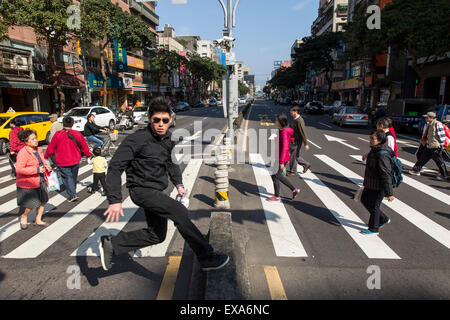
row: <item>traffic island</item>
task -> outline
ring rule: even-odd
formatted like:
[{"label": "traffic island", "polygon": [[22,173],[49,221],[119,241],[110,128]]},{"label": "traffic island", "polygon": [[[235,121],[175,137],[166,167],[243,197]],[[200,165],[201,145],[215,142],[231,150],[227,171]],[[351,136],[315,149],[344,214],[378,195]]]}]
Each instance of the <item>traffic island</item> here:
[{"label": "traffic island", "polygon": [[246,237],[245,233],[238,232],[235,236],[232,226],[231,212],[213,212],[211,216],[209,232],[209,242],[216,252],[226,254],[230,257],[230,261],[224,268],[214,271],[210,271],[206,273],[205,300],[247,300],[250,296],[250,288],[245,255]]}]

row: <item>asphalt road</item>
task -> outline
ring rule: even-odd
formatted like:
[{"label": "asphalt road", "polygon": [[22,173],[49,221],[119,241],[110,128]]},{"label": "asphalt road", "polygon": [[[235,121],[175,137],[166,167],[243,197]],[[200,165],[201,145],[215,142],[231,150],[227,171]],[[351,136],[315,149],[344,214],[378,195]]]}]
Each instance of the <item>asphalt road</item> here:
[{"label": "asphalt road", "polygon": [[[245,150],[245,160],[234,164],[229,176],[233,230],[236,234],[245,233],[249,239],[246,250],[252,299],[450,299],[450,242],[450,192],[448,183],[434,179],[435,164],[428,163],[429,170],[419,177],[404,174],[405,180],[395,192],[396,201],[388,205],[383,204],[382,209],[391,219],[391,223],[381,229],[380,235],[368,238],[358,234],[360,230],[367,227],[369,215],[353,197],[364,174],[364,166],[356,159],[368,150],[368,128],[341,128],[332,124],[327,115],[306,115],[305,120],[311,145],[309,151],[302,150],[302,156],[312,164],[311,172],[288,178],[301,190],[296,200],[289,200],[291,192],[282,185],[283,202],[275,204],[264,201],[274,191],[268,168],[271,152],[271,130],[275,130],[274,120],[277,113],[290,111],[288,106],[276,106],[270,101],[259,100],[254,103],[242,128],[251,139],[236,145],[238,151]],[[129,200],[125,185],[123,191],[127,218],[118,223],[105,224],[103,215],[108,203],[99,194],[89,195],[84,188],[92,181],[91,168],[84,162],[80,170],[80,202],[70,203],[55,192],[50,195],[51,209],[43,218],[51,224],[46,230],[32,226],[26,231],[18,231],[18,210],[15,203],[15,186],[9,177],[8,163],[0,158],[0,299],[199,299],[204,278],[196,272],[193,253],[170,224],[167,240],[163,244],[132,254],[119,256],[112,270],[104,272],[96,255],[96,241],[102,233],[133,230],[145,227],[145,216]],[[181,152],[175,157],[180,160],[185,183],[191,190],[190,217],[205,235],[208,231],[210,213],[214,211],[214,165],[208,164],[203,155],[219,142],[227,122],[220,107],[192,109],[178,114],[176,127],[172,129],[174,136],[183,138],[178,147],[185,154],[189,152],[194,156],[183,156]],[[399,156],[408,170],[408,162],[414,162],[417,142],[403,138],[399,140]],[[173,195],[173,186],[169,186],[167,193]],[[122,140],[131,131],[121,135]]]}]

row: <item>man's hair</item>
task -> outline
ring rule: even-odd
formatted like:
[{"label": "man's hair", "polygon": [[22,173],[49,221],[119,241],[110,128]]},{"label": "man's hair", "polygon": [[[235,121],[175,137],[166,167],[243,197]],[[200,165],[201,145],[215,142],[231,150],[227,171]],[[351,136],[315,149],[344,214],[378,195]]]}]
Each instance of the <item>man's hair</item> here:
[{"label": "man's hair", "polygon": [[17,118],[13,118],[10,122],[10,124],[12,124],[16,126],[17,127],[19,127],[21,124],[21,120],[20,120]]},{"label": "man's hair", "polygon": [[69,116],[63,118],[63,127],[67,127],[70,128],[73,126],[74,122],[73,118]]},{"label": "man's hair", "polygon": [[28,129],[23,130],[18,132],[18,137],[21,142],[26,143],[31,135],[34,134],[37,136],[36,132],[34,130]]},{"label": "man's hair", "polygon": [[375,135],[378,141],[379,141],[379,145],[382,145],[386,143],[387,141],[387,136],[384,130],[377,129],[372,131],[371,135]]},{"label": "man's hair", "polygon": [[161,112],[171,114],[171,110],[170,107],[166,101],[163,97],[159,97],[152,99],[148,108],[148,117],[151,117],[153,114]]},{"label": "man's hair", "polygon": [[99,156],[101,155],[101,151],[102,151],[100,147],[97,147],[93,149],[93,153],[95,156]]},{"label": "man's hair", "polygon": [[299,114],[300,114],[300,108],[298,106],[294,106],[289,110],[295,112]]},{"label": "man's hair", "polygon": [[391,127],[392,125],[392,121],[391,119],[387,117],[382,117],[384,118],[380,118],[377,122],[377,126],[381,126],[385,129],[387,129]]},{"label": "man's hair", "polygon": [[287,116],[283,113],[276,115],[276,118],[280,124],[283,129],[285,127],[288,126],[288,120]]},{"label": "man's hair", "polygon": [[91,116],[94,116],[95,119],[95,115],[93,113],[89,113],[87,117],[88,120]]}]

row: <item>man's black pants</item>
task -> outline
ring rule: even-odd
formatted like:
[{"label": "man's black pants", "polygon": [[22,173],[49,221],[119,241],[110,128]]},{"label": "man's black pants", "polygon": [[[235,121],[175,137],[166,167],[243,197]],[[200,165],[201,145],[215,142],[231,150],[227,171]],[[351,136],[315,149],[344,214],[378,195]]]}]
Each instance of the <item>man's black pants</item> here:
[{"label": "man's black pants", "polygon": [[128,232],[121,232],[110,240],[113,246],[114,254],[120,254],[138,250],[142,248],[160,243],[165,240],[167,231],[167,219],[171,219],[184,239],[195,253],[200,260],[213,253],[213,249],[198,229],[189,218],[187,208],[177,201],[164,194],[163,192],[148,188],[134,187],[129,190],[132,201],[138,206],[144,209],[148,227],[144,229]]},{"label": "man's black pants", "polygon": [[421,152],[418,160],[413,168],[413,170],[418,171],[419,173],[422,168],[429,160],[433,159],[439,169],[439,172],[443,175],[444,179],[448,177],[446,166],[444,162],[442,153],[442,149],[439,148],[435,149],[424,148],[422,152]]},{"label": "man's black pants", "polygon": [[373,190],[364,188],[363,192],[361,196],[361,202],[370,213],[370,217],[368,227],[369,230],[373,232],[378,232],[379,226],[381,224],[387,222],[388,218],[380,209],[381,204],[384,197],[384,190]]}]

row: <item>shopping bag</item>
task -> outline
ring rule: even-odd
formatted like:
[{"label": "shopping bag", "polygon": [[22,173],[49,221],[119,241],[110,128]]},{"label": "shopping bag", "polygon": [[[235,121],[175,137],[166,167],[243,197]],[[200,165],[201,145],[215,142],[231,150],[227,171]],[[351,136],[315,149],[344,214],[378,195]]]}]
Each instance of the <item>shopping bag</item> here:
[{"label": "shopping bag", "polygon": [[55,191],[60,191],[60,183],[56,172],[54,171],[52,171],[48,176],[48,186],[47,188],[48,192]]}]

